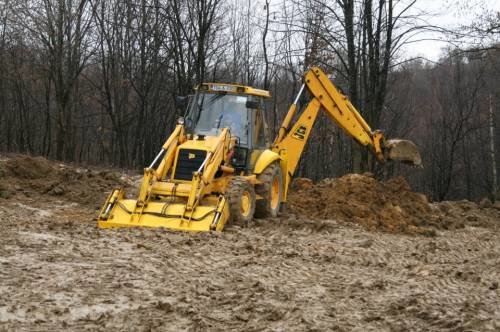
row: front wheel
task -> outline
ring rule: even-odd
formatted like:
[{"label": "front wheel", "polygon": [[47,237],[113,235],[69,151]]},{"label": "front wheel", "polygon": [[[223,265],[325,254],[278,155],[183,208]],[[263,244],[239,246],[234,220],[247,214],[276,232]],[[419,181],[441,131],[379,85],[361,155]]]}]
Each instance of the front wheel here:
[{"label": "front wheel", "polygon": [[255,215],[258,217],[277,217],[279,213],[282,200],[283,180],[281,169],[277,163],[273,163],[266,168],[262,173],[257,176],[257,179],[263,183],[255,186],[255,192],[263,198],[258,200],[257,199]]},{"label": "front wheel", "polygon": [[245,225],[253,219],[256,205],[256,198],[254,188],[246,179],[238,176],[231,179],[226,190],[226,194],[228,197],[231,221],[236,224]]}]

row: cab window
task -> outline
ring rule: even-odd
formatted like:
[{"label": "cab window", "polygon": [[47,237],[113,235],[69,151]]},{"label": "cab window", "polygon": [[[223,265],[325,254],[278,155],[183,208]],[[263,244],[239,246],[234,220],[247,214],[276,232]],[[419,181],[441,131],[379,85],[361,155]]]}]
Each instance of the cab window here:
[{"label": "cab window", "polygon": [[210,136],[215,136],[219,134],[223,128],[229,128],[232,136],[238,137],[240,144],[248,145],[248,110],[246,106],[247,96],[236,95],[221,93],[199,93],[191,104],[188,113],[187,120],[192,123],[193,133]]}]

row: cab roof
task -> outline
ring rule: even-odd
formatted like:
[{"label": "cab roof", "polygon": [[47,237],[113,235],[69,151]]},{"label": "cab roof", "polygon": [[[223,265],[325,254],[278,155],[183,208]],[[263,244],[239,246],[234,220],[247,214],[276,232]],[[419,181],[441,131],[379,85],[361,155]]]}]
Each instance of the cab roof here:
[{"label": "cab roof", "polygon": [[227,93],[242,94],[252,95],[267,98],[271,97],[269,91],[260,89],[256,89],[248,86],[229,84],[219,83],[201,83],[196,90],[207,91],[218,93],[223,92]]}]

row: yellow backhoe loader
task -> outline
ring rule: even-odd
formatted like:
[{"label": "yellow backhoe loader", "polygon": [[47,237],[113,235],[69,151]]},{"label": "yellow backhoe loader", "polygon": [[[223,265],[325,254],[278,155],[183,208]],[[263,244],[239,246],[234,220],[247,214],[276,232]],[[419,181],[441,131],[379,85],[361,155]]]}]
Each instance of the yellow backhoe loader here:
[{"label": "yellow backhoe loader", "polygon": [[[192,231],[221,231],[228,220],[235,223],[245,224],[254,217],[278,216],[282,202],[286,202],[289,185],[318,114],[321,109],[348,134],[372,152],[378,161],[398,160],[417,166],[422,165],[418,150],[412,142],[403,140],[386,140],[380,130],[373,131],[347,98],[333,84],[321,69],[313,67],[303,76],[303,84],[295,101],[291,106],[273,143],[269,139],[263,108],[263,101],[270,96],[268,91],[237,85],[206,83],[199,85],[189,102],[186,113],[149,167],[144,169],[144,175],[137,199],[127,199],[122,189],[113,190],[108,197],[98,217],[98,226],[102,228],[143,226],[148,227],[163,227],[175,230]],[[297,104],[305,89],[309,94],[309,101],[305,107],[299,109]]]}]

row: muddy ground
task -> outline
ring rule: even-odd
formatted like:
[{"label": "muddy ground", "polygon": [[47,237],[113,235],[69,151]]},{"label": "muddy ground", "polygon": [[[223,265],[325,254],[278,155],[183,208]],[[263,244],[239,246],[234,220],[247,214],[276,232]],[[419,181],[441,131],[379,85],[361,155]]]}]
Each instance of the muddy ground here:
[{"label": "muddy ground", "polygon": [[[116,185],[133,186],[136,177],[118,172],[77,168],[39,160],[2,156],[0,160],[0,285],[0,330],[133,330],[177,331],[181,330],[316,331],[338,330],[343,331],[500,331],[500,206],[487,203],[458,202],[428,203],[419,212],[407,206],[408,201],[378,205],[365,196],[354,202],[338,195],[356,196],[356,182],[379,191],[390,199],[392,189],[401,191],[400,197],[416,198],[400,179],[380,184],[369,176],[331,180],[320,184],[304,183],[296,185],[290,201],[315,194],[322,201],[338,197],[316,214],[309,212],[307,205],[291,207],[281,218],[254,221],[247,228],[229,227],[221,234],[188,234],[148,229],[98,230],[95,221],[97,210],[110,188]],[[36,164],[45,171],[28,174],[12,170],[27,162]],[[362,202],[366,205],[360,214],[354,206]],[[388,210],[392,222],[384,222]],[[401,222],[397,222],[396,214],[402,214]],[[423,197],[417,203],[422,207]]]}]

